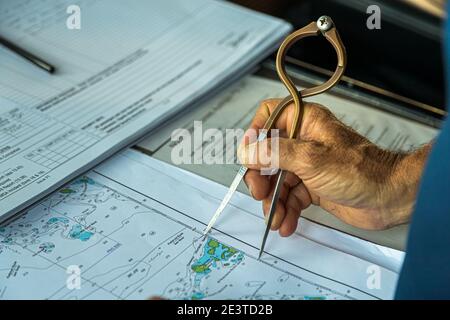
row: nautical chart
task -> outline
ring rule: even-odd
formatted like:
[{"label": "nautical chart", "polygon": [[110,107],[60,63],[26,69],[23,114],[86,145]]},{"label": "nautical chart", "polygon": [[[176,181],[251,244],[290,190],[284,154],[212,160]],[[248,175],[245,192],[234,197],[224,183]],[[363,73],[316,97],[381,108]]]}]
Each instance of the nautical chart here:
[{"label": "nautical chart", "polygon": [[[97,172],[91,172],[59,190],[10,223],[0,227],[0,298],[5,299],[22,298],[45,299],[143,299],[156,295],[172,299],[348,299],[376,298],[360,290],[307,271],[297,268],[285,269],[283,261],[274,257],[270,262],[257,260],[254,256],[228,244],[226,235],[219,240],[214,237],[203,237],[198,222],[187,213],[175,209],[157,200],[130,189]],[[75,289],[67,284],[72,275],[67,271],[74,265],[80,269],[80,287]]]}]

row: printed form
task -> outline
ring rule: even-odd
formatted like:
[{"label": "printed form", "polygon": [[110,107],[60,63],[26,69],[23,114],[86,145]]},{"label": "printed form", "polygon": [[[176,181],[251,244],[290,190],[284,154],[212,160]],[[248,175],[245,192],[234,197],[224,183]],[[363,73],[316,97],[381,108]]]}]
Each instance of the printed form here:
[{"label": "printed form", "polygon": [[6,219],[125,146],[129,145],[148,131],[226,82],[238,76],[271,52],[284,35],[290,30],[290,26],[282,21],[221,1],[192,0],[152,1],[136,1],[132,2],[91,0],[78,1],[81,11],[81,30],[71,30],[66,27],[66,8],[73,2],[63,0],[29,1],[25,0],[13,1],[0,0],[0,28],[2,36],[55,65],[57,70],[55,75],[49,75],[4,48],[0,48],[0,202],[0,220]]}]

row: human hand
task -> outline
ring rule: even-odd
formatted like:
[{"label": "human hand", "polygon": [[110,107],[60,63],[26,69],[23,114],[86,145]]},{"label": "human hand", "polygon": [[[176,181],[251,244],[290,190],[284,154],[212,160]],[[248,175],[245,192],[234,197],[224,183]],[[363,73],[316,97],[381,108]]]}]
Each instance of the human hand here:
[{"label": "human hand", "polygon": [[[384,229],[407,222],[415,202],[417,188],[428,153],[432,146],[428,145],[413,153],[402,153],[383,150],[341,122],[326,108],[317,104],[305,103],[301,129],[296,139],[287,139],[294,113],[293,105],[289,106],[280,117],[275,126],[281,131],[278,139],[279,168],[289,171],[283,186],[272,224],[272,230],[279,230],[280,236],[289,236],[296,230],[301,211],[313,204],[319,206],[343,221],[356,227],[371,230]],[[264,213],[267,217],[277,176],[265,176],[260,174],[260,169],[265,168],[266,159],[262,159],[261,155],[272,156],[271,141],[255,143],[249,140],[254,134],[254,130],[260,130],[281,100],[265,100],[260,106],[238,152],[241,163],[250,169],[245,177],[245,181],[253,197],[258,200],[262,200]]]}]

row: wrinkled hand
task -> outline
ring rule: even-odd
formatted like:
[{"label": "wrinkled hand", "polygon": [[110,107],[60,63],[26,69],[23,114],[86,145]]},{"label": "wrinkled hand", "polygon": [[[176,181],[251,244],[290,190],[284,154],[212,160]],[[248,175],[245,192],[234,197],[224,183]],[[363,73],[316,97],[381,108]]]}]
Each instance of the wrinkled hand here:
[{"label": "wrinkled hand", "polygon": [[[415,202],[416,191],[430,146],[425,147],[413,153],[399,153],[383,150],[342,123],[326,108],[317,104],[305,103],[305,107],[301,130],[296,139],[286,139],[292,123],[294,109],[292,105],[287,108],[276,123],[276,127],[281,131],[278,139],[279,168],[289,171],[283,186],[272,225],[272,230],[279,230],[280,236],[289,236],[296,230],[301,211],[313,204],[319,206],[348,224],[364,229],[379,230],[407,222]],[[238,154],[240,161],[250,169],[245,177],[245,181],[255,199],[263,201],[263,213],[267,216],[273,192],[276,176],[263,176],[259,170],[266,167],[260,155],[272,156],[271,141],[256,143],[250,140],[254,135],[252,131],[261,129],[280,100],[267,100],[262,103],[240,148]]]}]

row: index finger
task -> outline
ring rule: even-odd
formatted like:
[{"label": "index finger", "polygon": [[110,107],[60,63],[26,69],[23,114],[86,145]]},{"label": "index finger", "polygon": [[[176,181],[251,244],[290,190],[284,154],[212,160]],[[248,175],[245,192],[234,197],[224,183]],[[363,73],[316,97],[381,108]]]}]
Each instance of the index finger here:
[{"label": "index finger", "polygon": [[[261,103],[251,123],[249,128],[246,132],[243,138],[243,144],[246,145],[255,142],[258,136],[259,132],[265,125],[267,121],[275,109],[283,99],[269,99],[261,102]],[[278,129],[282,131],[289,131],[292,124],[293,112],[294,110],[290,104],[282,113],[277,120],[273,129]]]}]

